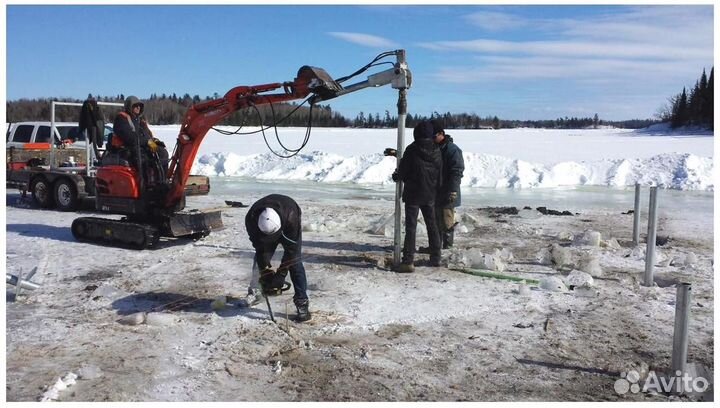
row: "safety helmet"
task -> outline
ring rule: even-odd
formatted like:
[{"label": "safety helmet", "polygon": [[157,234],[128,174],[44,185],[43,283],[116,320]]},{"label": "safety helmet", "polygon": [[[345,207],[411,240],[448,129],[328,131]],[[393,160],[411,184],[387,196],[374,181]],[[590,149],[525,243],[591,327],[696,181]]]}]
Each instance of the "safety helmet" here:
[{"label": "safety helmet", "polygon": [[280,217],[274,209],[270,208],[266,208],[260,215],[258,221],[258,228],[264,233],[269,235],[274,233],[278,231],[281,227],[281,222]]}]

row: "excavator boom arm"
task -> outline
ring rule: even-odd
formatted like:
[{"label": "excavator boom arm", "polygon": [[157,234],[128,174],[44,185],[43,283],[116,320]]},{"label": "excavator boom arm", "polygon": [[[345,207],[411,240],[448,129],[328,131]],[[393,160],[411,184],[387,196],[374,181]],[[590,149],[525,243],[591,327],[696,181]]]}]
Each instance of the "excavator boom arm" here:
[{"label": "excavator boom arm", "polygon": [[[397,56],[397,61],[392,68],[369,76],[367,80],[344,87],[334,80],[321,68],[306,66],[301,67],[294,81],[253,86],[239,86],[230,90],[221,98],[194,105],[187,112],[180,130],[174,154],[170,162],[167,176],[170,181],[170,190],[165,201],[165,208],[174,210],[182,200],[185,186],[193,163],[201,143],[209,130],[235,111],[251,106],[283,102],[305,98],[312,94],[309,100],[311,104],[330,99],[369,87],[376,87],[391,84],[394,89],[410,89],[412,77],[405,61],[405,50],[397,50],[382,54],[353,75],[363,72],[381,57],[392,55]],[[281,88],[282,92],[268,93]],[[347,77],[338,82],[351,78]]]},{"label": "excavator boom arm", "polygon": [[[193,163],[201,143],[209,130],[232,113],[247,107],[284,102],[304,98],[311,94],[329,96],[342,88],[323,70],[315,67],[304,66],[299,70],[297,78],[293,82],[275,83],[253,86],[238,86],[227,92],[223,97],[191,106],[188,110],[181,126],[175,150],[170,162],[167,176],[170,181],[170,189],[165,204],[165,208],[173,208],[181,201],[186,183]],[[283,92],[267,93],[281,88]]]}]

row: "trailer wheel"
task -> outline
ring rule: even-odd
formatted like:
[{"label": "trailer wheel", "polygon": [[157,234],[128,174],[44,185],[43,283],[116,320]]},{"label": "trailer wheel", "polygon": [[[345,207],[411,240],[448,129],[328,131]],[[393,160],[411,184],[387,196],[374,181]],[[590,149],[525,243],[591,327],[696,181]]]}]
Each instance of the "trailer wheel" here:
[{"label": "trailer wheel", "polygon": [[33,198],[38,205],[43,208],[51,208],[55,205],[54,198],[50,184],[44,177],[40,176],[35,178],[31,183],[30,188],[31,193]]},{"label": "trailer wheel", "polygon": [[78,198],[77,189],[75,185],[70,179],[62,178],[55,183],[55,199],[58,209],[62,211],[73,211],[77,208],[79,200]]}]

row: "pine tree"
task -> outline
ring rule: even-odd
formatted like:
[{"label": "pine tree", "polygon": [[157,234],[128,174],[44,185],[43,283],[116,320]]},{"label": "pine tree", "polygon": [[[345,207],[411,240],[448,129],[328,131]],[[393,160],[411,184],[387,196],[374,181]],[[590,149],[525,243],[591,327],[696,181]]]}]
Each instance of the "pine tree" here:
[{"label": "pine tree", "polygon": [[714,100],[713,79],[714,67],[713,67],[706,85],[703,91],[704,97],[705,102],[701,110],[701,117],[702,123],[710,128],[711,130],[714,129]]}]

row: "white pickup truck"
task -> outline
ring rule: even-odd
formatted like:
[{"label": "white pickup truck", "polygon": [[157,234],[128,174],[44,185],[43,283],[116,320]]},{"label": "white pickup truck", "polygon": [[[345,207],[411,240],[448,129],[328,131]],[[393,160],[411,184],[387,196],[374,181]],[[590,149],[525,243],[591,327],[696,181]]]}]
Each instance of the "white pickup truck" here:
[{"label": "white pickup truck", "polygon": [[[28,145],[38,144],[36,147],[42,147],[40,144],[47,144],[47,148],[49,148],[51,129],[51,122],[35,121],[37,122],[23,122],[11,123],[8,128],[7,137],[7,147],[24,148]],[[77,123],[67,122],[56,122],[55,124],[58,134],[55,135],[54,142],[57,146],[63,144],[65,148],[80,149],[85,150],[86,142],[84,133],[81,133]],[[112,127],[108,125],[105,128],[105,141],[107,141],[112,131]]]}]

